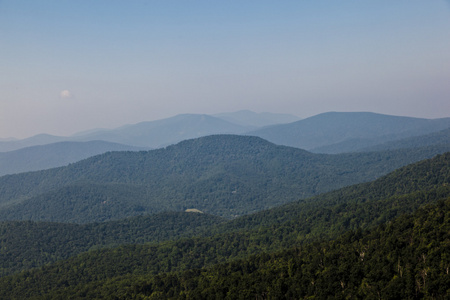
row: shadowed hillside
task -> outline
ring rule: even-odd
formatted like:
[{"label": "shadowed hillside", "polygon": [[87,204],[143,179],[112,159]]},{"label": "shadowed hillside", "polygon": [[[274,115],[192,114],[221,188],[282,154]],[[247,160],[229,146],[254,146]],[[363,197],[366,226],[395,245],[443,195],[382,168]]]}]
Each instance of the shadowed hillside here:
[{"label": "shadowed hillside", "polygon": [[446,147],[399,150],[387,152],[334,155],[313,154],[299,149],[275,145],[256,137],[219,135],[185,141],[169,147],[145,152],[112,152],[93,157],[68,166],[49,170],[4,176],[0,178],[0,218],[4,220],[39,220],[82,223],[111,220],[129,216],[167,211],[182,211],[192,208],[212,214],[230,218],[277,206],[281,204],[308,197],[349,185],[374,179],[401,166],[450,150]]}]

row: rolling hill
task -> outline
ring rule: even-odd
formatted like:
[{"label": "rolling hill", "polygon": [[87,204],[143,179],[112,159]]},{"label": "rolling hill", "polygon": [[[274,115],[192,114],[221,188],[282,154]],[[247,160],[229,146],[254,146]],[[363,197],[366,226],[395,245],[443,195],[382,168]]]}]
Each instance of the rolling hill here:
[{"label": "rolling hill", "polygon": [[450,150],[448,147],[421,148],[383,152],[331,155],[315,154],[299,149],[275,145],[256,137],[225,135],[219,135],[184,141],[170,147],[144,152],[110,152],[59,168],[0,177],[0,220],[37,220],[84,223],[117,219],[129,216],[168,211],[182,211],[192,208],[211,214],[231,218],[269,208],[299,199],[305,198],[352,184],[373,180],[397,168]]},{"label": "rolling hill", "polygon": [[288,124],[276,125],[252,131],[246,134],[257,136],[279,145],[285,145],[299,148],[315,152],[339,153],[356,151],[385,142],[402,139],[414,136],[424,135],[430,133],[446,129],[450,127],[450,118],[436,119],[425,119],[406,117],[393,116],[364,112],[349,112],[345,113],[335,112],[329,112]]},{"label": "rolling hill", "polygon": [[8,174],[12,174],[47,169],[67,165],[83,159],[110,151],[133,151],[146,150],[143,148],[129,146],[115,143],[100,141],[92,141],[88,142],[60,142],[37,146],[28,147],[13,151],[5,152],[0,152],[0,176]]},{"label": "rolling hill", "polygon": [[42,145],[60,142],[65,140],[65,137],[57,136],[46,134],[40,134],[24,139],[0,140],[0,152],[7,152],[17,150],[19,149],[37,145]]},{"label": "rolling hill", "polygon": [[[349,230],[369,229],[407,213],[412,213],[420,207],[450,197],[450,152],[427,160],[403,167],[372,182],[347,187],[305,200],[298,201],[268,210],[227,221],[207,214],[174,212],[128,218],[101,223],[79,224],[24,221],[0,221],[0,266],[1,274],[6,275],[19,270],[27,269],[72,256],[89,250],[134,243],[158,242],[196,235],[206,237],[201,243],[223,243],[222,239],[240,242],[234,245],[240,249],[237,253],[258,253],[263,250],[272,251],[321,239],[335,238]],[[245,240],[251,237],[252,246]]]},{"label": "rolling hill", "polygon": [[431,133],[426,135],[416,136],[404,139],[383,143],[378,145],[367,148],[361,149],[361,151],[381,151],[397,149],[408,148],[414,148],[427,146],[438,145],[445,145],[450,143],[450,128],[439,131]]},{"label": "rolling hill", "polygon": [[140,297],[180,299],[309,299],[446,299],[450,292],[450,280],[448,275],[449,261],[448,257],[450,233],[450,200],[435,205],[431,205],[419,210],[413,215],[406,215],[394,220],[389,225],[382,225],[370,231],[362,231],[350,232],[331,242],[316,243],[271,254],[264,253],[235,261],[220,264],[207,268],[198,268],[176,272],[139,275],[129,274],[73,286],[66,288],[56,287],[50,290],[50,295],[65,295],[95,298],[99,297],[125,299],[132,297]]},{"label": "rolling hill", "polygon": [[212,226],[225,220],[214,216],[198,213],[176,212],[170,212],[147,216],[142,216],[101,223],[93,223],[81,225],[70,223],[15,221],[0,222],[0,238],[2,242],[0,246],[0,277],[19,271],[38,267],[61,259],[65,259],[90,250],[129,244],[140,244],[152,242],[159,242],[197,235],[204,232]]},{"label": "rolling hill", "polygon": [[21,140],[5,141],[0,141],[0,152],[6,152],[37,145],[42,145],[65,141],[79,142],[96,141],[103,141],[139,147],[152,148],[159,148],[185,140],[215,134],[239,134],[255,128],[251,126],[244,126],[233,123],[220,118],[202,114],[182,114],[170,118],[127,125],[113,129],[100,129],[90,130],[66,137],[55,136],[42,134]]},{"label": "rolling hill", "polygon": [[[108,297],[129,298],[132,293],[143,296],[170,295],[176,296],[183,291],[194,297],[195,293],[218,293],[223,288],[239,287],[238,281],[250,288],[253,295],[261,288],[272,295],[279,292],[291,290],[290,295],[313,295],[332,296],[345,290],[345,294],[377,295],[395,295],[407,293],[445,295],[450,287],[450,280],[445,276],[449,261],[445,254],[448,247],[449,201],[441,202],[450,197],[450,154],[446,153],[416,164],[404,167],[375,181],[346,188],[306,201],[302,201],[267,211],[258,227],[243,230],[235,220],[228,222],[235,230],[216,234],[207,228],[209,237],[184,239],[155,245],[131,245],[93,251],[37,269],[0,279],[2,297],[14,296],[19,298],[38,297],[64,298],[68,295],[75,297]],[[117,232],[136,232],[133,224],[123,231],[123,221],[90,225],[73,225],[82,228],[104,226],[109,229],[95,229],[96,233],[113,230],[119,224]],[[44,247],[48,237],[35,237],[32,227],[47,226],[52,223],[10,222],[6,226],[28,226],[29,236],[41,241]],[[321,232],[326,235],[317,234],[314,243],[301,246],[297,238],[303,237],[303,242],[309,233],[300,221],[308,217],[311,226],[307,230]],[[299,283],[311,286],[311,277],[320,288],[294,290]],[[299,215],[308,204],[318,202],[314,211],[306,211],[304,216]],[[326,237],[336,237],[341,234],[336,241],[316,242]],[[51,230],[45,230],[40,232],[59,240]],[[426,280],[421,275],[424,267],[430,275]],[[13,233],[4,229],[2,240],[5,234],[18,239]],[[287,214],[296,210],[290,217],[284,220],[281,211]],[[412,217],[403,214],[413,212],[421,207]],[[359,230],[364,223],[370,231]],[[343,234],[355,225],[356,231]],[[417,277],[421,279],[418,289],[415,284]],[[248,282],[250,275],[259,278]],[[246,223],[249,219],[245,216],[240,223]],[[357,211],[351,211],[355,205],[361,208]],[[235,292],[246,293],[241,287]],[[284,285],[286,289],[280,289],[278,283]],[[122,239],[123,234],[117,234],[118,240]],[[402,280],[401,271],[405,276]]]},{"label": "rolling hill", "polygon": [[21,140],[6,140],[0,141],[0,152],[11,151],[36,145],[43,145],[63,141],[87,141],[100,140],[128,145],[151,148],[163,147],[183,140],[216,134],[242,134],[258,136],[277,144],[291,146],[318,153],[338,153],[359,151],[363,149],[387,142],[431,133],[450,128],[450,118],[436,119],[427,119],[393,116],[364,112],[341,113],[335,112],[324,113],[302,120],[292,115],[265,113],[255,113],[248,110],[214,115],[185,114],[159,120],[127,125],[113,129],[100,129],[90,130],[67,137],[60,137],[43,134]]}]

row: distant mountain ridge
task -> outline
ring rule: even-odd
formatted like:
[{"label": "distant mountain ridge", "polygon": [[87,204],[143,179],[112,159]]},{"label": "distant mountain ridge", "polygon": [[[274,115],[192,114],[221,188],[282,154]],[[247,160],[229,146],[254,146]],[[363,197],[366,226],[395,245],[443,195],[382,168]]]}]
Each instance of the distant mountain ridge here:
[{"label": "distant mountain ridge", "polygon": [[239,111],[237,112],[212,115],[192,114],[184,114],[160,120],[127,125],[114,129],[95,129],[79,133],[69,137],[62,137],[43,134],[21,140],[0,141],[0,152],[10,151],[35,145],[41,145],[63,141],[85,141],[100,140],[134,146],[154,148],[162,147],[188,139],[217,134],[243,134],[257,136],[279,145],[285,145],[299,148],[318,153],[338,153],[359,151],[363,149],[387,142],[431,133],[450,128],[450,118],[432,119],[393,116],[366,112],[331,112],[321,114],[301,120],[294,116],[285,114],[257,113],[249,111]]},{"label": "distant mountain ridge", "polygon": [[385,137],[369,139],[359,138],[346,140],[336,144],[328,145],[312,149],[311,151],[317,153],[326,153],[331,154],[335,153],[356,152],[383,151],[397,149],[413,148],[437,145],[450,145],[450,128],[434,132],[423,135],[417,135],[405,138],[386,141]]},{"label": "distant mountain ridge", "polygon": [[[249,132],[247,134],[261,137],[276,144],[290,146],[316,152],[316,149],[322,149],[329,147],[327,153],[334,153],[351,152],[386,142],[436,132],[450,127],[450,118],[434,119],[426,119],[407,117],[392,116],[366,112],[349,112],[345,113],[337,112],[330,112],[318,115],[292,123],[272,126]],[[329,149],[335,144],[339,145],[339,150],[335,151]],[[350,146],[344,147],[345,143],[350,143]]]},{"label": "distant mountain ridge", "polygon": [[153,121],[142,122],[135,124],[126,125],[113,129],[93,129],[78,133],[68,137],[56,136],[45,134],[41,134],[21,140],[0,140],[0,152],[11,151],[30,146],[48,144],[63,141],[87,141],[100,140],[134,146],[152,148],[162,147],[188,139],[215,134],[240,134],[259,127],[279,123],[285,123],[299,118],[292,115],[284,114],[262,113],[256,113],[249,111],[239,111],[237,112],[220,114],[216,115],[196,114],[182,114],[167,118]]},{"label": "distant mountain ridge", "polygon": [[[188,139],[217,134],[234,134],[258,136],[276,144],[305,149],[311,152],[333,154],[351,152],[378,151],[397,149],[450,145],[450,133],[446,130],[450,129],[450,118],[436,119],[426,119],[392,116],[364,112],[348,113],[329,112],[294,122],[285,123],[299,118],[291,115],[266,113],[256,113],[249,111],[232,112],[214,115],[184,114],[165,119],[128,125],[113,129],[94,129],[81,132],[69,137],[60,137],[43,134],[21,140],[0,140],[0,175],[46,169],[61,166],[100,153],[98,146],[91,145],[93,149],[74,142],[87,142],[100,141],[126,145],[131,149],[147,149],[164,147]],[[105,147],[103,151],[126,150],[115,147]],[[72,141],[64,148],[56,143]]]},{"label": "distant mountain ridge", "polygon": [[19,139],[21,140],[16,139],[8,141],[0,141],[0,152],[7,152],[17,150],[19,149],[37,145],[42,145],[59,142],[64,141],[66,137],[50,135],[48,134],[40,134],[24,139]]},{"label": "distant mountain ridge", "polygon": [[214,116],[242,126],[263,127],[271,125],[289,123],[294,122],[300,120],[300,118],[293,115],[287,114],[279,114],[263,112],[264,113],[257,113],[247,110],[236,111],[238,112],[228,113],[224,113],[212,115]]},{"label": "distant mountain ridge", "polygon": [[247,131],[247,127],[234,124],[224,120],[207,115],[183,114],[177,116],[161,120],[148,122],[143,122],[132,125],[128,125],[111,130],[99,132],[76,138],[82,140],[99,139],[127,144],[136,146],[158,148],[173,144],[183,140],[190,139],[215,134],[220,134],[241,133]]},{"label": "distant mountain ridge", "polygon": [[424,135],[416,136],[399,140],[387,142],[370,147],[361,149],[360,151],[380,151],[396,149],[422,147],[432,145],[443,145],[450,144],[450,128]]},{"label": "distant mountain ridge", "polygon": [[149,150],[141,147],[135,147],[114,143],[102,141],[89,141],[87,142],[60,142],[37,146],[33,146],[19,149],[14,151],[4,152],[0,152],[0,176],[24,172],[34,171],[63,166],[89,157],[111,151],[132,151]]},{"label": "distant mountain ridge", "polygon": [[88,157],[109,151],[130,150],[128,151],[146,150],[165,146],[176,143],[182,140],[220,133],[241,133],[253,127],[237,125],[222,119],[206,115],[185,114],[166,119],[123,126],[115,129],[95,129],[82,132],[69,137],[60,137],[43,134],[20,140],[0,141],[0,175],[47,169],[66,165]]}]

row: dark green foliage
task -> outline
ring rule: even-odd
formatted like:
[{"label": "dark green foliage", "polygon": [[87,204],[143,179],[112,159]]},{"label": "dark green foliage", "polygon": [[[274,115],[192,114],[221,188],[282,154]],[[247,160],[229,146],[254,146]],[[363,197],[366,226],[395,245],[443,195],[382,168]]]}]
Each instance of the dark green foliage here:
[{"label": "dark green foliage", "polygon": [[[334,241],[312,244],[271,254],[264,253],[244,259],[217,265],[210,268],[198,269],[196,253],[207,253],[212,250],[207,247],[198,252],[199,243],[193,240],[180,241],[175,244],[162,245],[158,248],[138,246],[121,247],[116,250],[92,252],[65,263],[43,268],[39,271],[25,273],[0,280],[1,297],[21,298],[36,297],[65,299],[69,297],[80,298],[105,298],[124,299],[149,297],[183,299],[237,299],[262,298],[277,299],[315,297],[319,299],[400,299],[418,299],[423,298],[444,299],[450,291],[450,251],[450,199],[426,206],[413,215],[405,215],[389,223],[367,232],[359,230],[346,233]],[[167,269],[175,270],[181,268],[189,270],[172,273],[160,273]],[[177,267],[171,266],[172,260],[177,259],[185,264]],[[224,242],[225,248],[232,243]],[[161,256],[164,251],[170,255]]]},{"label": "dark green foliage", "polygon": [[169,298],[183,299],[187,298],[204,299],[248,299],[253,298],[284,299],[296,299],[310,297],[321,299],[445,299],[450,293],[450,199],[435,206],[428,206],[420,210],[413,216],[404,215],[393,222],[379,227],[369,232],[349,232],[333,242],[318,243],[269,255],[262,254],[243,260],[218,265],[208,269],[196,270],[153,276],[145,276],[121,277],[116,280],[87,285],[84,290],[88,296],[122,295],[118,298],[164,295]]},{"label": "dark green foliage", "polygon": [[[119,184],[87,184],[77,184],[65,186],[59,189],[41,194],[28,200],[23,204],[14,206],[0,211],[0,215],[2,219],[16,220],[38,220],[56,222],[63,222],[86,223],[94,221],[99,222],[123,218],[134,215],[142,214],[143,212],[152,213],[152,209],[145,209],[144,206],[148,204],[147,197],[147,190],[142,186],[138,186]],[[166,207],[167,211],[171,207]]]},{"label": "dark green foliage", "polygon": [[373,227],[403,214],[413,212],[421,206],[450,196],[450,153],[436,156],[432,159],[403,167],[372,182],[360,184],[344,188],[308,199],[295,202],[269,210],[242,217],[226,223],[221,224],[215,229],[219,232],[225,232],[239,230],[254,230],[263,227],[271,228],[277,226],[279,230],[288,230],[292,232],[291,237],[295,237],[295,241],[303,243],[321,238],[335,237],[347,230],[356,230],[360,228]]},{"label": "dark green foliage", "polygon": [[208,228],[213,225],[222,222],[220,218],[208,215],[196,213],[163,213],[150,216],[136,217],[115,221],[82,225],[59,223],[23,221],[12,221],[0,222],[0,277],[18,271],[40,266],[47,263],[54,262],[59,259],[64,259],[92,249],[136,243],[156,242],[199,234],[203,228]]},{"label": "dark green foliage", "polygon": [[118,219],[124,217],[168,211],[183,211],[189,208],[195,208],[208,213],[230,218],[251,213],[356,183],[372,180],[399,167],[450,150],[444,147],[410,149],[385,152],[332,155],[314,154],[298,149],[275,145],[256,137],[220,135],[185,141],[173,146],[147,152],[113,152],[97,156],[65,167],[35,172],[0,177],[0,220],[38,220],[85,223]]},{"label": "dark green foliage", "polygon": [[[386,222],[400,215],[412,212],[422,205],[450,197],[450,152],[425,161],[404,167],[373,182],[356,185],[310,199],[290,204],[216,225],[221,221],[210,216],[194,214],[171,213],[82,226],[45,223],[21,222],[17,223],[11,222],[2,223],[5,229],[0,239],[9,240],[8,247],[2,247],[1,252],[4,256],[3,274],[69,257],[90,249],[127,243],[138,243],[167,240],[182,236],[202,235],[209,238],[191,240],[198,261],[189,258],[187,262],[180,263],[177,258],[171,260],[170,267],[176,268],[180,265],[193,263],[197,266],[206,263],[210,264],[263,251],[274,251],[316,240],[334,238],[350,229],[369,228]],[[20,248],[27,246],[27,252],[21,253]],[[41,243],[42,239],[52,243]],[[160,262],[151,263],[156,267]],[[108,256],[104,265],[108,266]]]}]

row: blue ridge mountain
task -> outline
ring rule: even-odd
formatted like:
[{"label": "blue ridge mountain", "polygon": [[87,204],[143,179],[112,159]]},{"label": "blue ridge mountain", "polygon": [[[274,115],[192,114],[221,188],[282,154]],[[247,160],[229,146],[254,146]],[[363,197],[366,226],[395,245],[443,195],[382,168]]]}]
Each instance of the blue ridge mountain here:
[{"label": "blue ridge mountain", "polygon": [[257,137],[229,135],[214,135],[185,141],[167,147],[149,151],[131,152],[110,152],[92,157],[67,166],[48,170],[24,173],[0,177],[0,220],[38,220],[85,223],[111,220],[136,215],[157,213],[163,211],[183,211],[187,209],[197,209],[203,212],[229,218],[251,213],[353,184],[373,180],[397,168],[450,150],[450,146],[434,147],[378,152],[334,155],[316,154],[292,147],[278,146]]},{"label": "blue ridge mountain", "polygon": [[[307,149],[312,152],[329,154],[349,152],[376,151],[404,148],[410,148],[450,144],[450,137],[448,131],[440,131],[443,127],[448,129],[450,118],[428,120],[415,118],[391,116],[369,113],[328,113],[286,124],[269,126],[256,131],[247,131],[256,126],[261,126],[276,122],[287,122],[297,117],[289,115],[265,113],[256,113],[249,111],[239,111],[232,113],[226,113],[213,116],[190,114],[180,115],[166,119],[123,126],[115,129],[95,129],[79,133],[69,137],[60,137],[43,134],[22,140],[0,141],[0,149],[19,149],[0,154],[0,175],[39,170],[66,165],[66,164],[108,151],[123,150],[147,149],[161,147],[176,143],[182,140],[220,133],[246,134],[260,136],[277,144],[283,144]],[[75,143],[59,144],[53,142],[62,141],[104,141],[103,147],[98,142],[91,144],[79,144]],[[106,147],[106,142],[123,144],[123,148],[114,146]],[[32,146],[22,149],[26,145],[39,145],[42,147]],[[51,147],[49,143],[56,144]]]},{"label": "blue ridge mountain", "polygon": [[41,145],[63,141],[90,141],[99,140],[127,145],[139,147],[154,148],[162,147],[179,142],[183,140],[214,134],[239,134],[252,129],[254,127],[238,125],[222,119],[208,115],[200,114],[183,114],[164,119],[122,126],[114,129],[97,129],[81,132],[68,137],[62,137],[43,134],[37,135],[23,140],[5,141],[0,141],[0,152],[11,151],[30,146]]},{"label": "blue ridge mountain", "polygon": [[48,134],[39,134],[28,138],[22,139],[4,140],[0,141],[0,152],[7,152],[17,150],[19,149],[37,145],[42,145],[59,142],[64,141],[66,137],[50,135]]},{"label": "blue ridge mountain", "polygon": [[95,129],[86,131],[67,137],[54,136],[43,134],[21,140],[0,141],[0,152],[11,151],[30,146],[41,145],[63,141],[85,141],[100,140],[141,147],[154,148],[162,147],[188,139],[215,134],[242,134],[258,136],[279,145],[285,145],[299,148],[318,153],[337,153],[357,151],[383,143],[439,131],[450,127],[450,118],[436,119],[427,119],[393,116],[364,112],[341,113],[335,112],[321,114],[302,120],[296,121],[297,117],[290,115],[266,113],[256,113],[249,111],[237,111],[237,112],[212,115],[192,114],[185,114],[159,120],[128,125],[113,129]]},{"label": "blue ridge mountain", "polygon": [[12,151],[6,152],[0,152],[0,176],[10,174],[33,171],[42,170],[57,167],[64,166],[89,157],[111,151],[129,151],[150,150],[142,147],[135,147],[121,144],[102,141],[90,141],[88,142],[60,142],[43,145],[27,147]]},{"label": "blue ridge mountain", "polygon": [[381,151],[389,150],[421,147],[437,145],[446,145],[450,144],[450,128],[423,135],[414,136],[406,138],[385,142],[382,142],[384,137],[371,139],[352,139],[344,141],[340,143],[325,146],[312,149],[311,151],[317,153],[327,153],[331,154],[333,153],[356,152]]},{"label": "blue ridge mountain", "polygon": [[443,145],[450,144],[450,128],[439,131],[431,133],[426,135],[416,136],[395,141],[387,142],[370,147],[361,149],[361,151],[381,151],[397,149],[410,148],[429,146],[436,145]]},{"label": "blue ridge mountain", "polygon": [[199,114],[182,114],[170,118],[148,122],[143,122],[132,125],[126,125],[116,129],[99,131],[89,134],[75,137],[76,140],[101,140],[143,147],[159,148],[185,140],[215,134],[238,134],[247,131],[249,127],[235,124],[212,116]]},{"label": "blue ridge mountain", "polygon": [[264,112],[262,113],[256,113],[252,111],[248,110],[235,111],[237,112],[214,114],[213,116],[223,119],[232,123],[237,124],[242,126],[259,127],[263,127],[278,124],[282,124],[294,122],[300,120],[300,118],[296,116],[288,114],[281,114]]},{"label": "blue ridge mountain", "polygon": [[385,142],[397,140],[415,136],[419,136],[446,129],[450,127],[450,118],[432,119],[428,119],[394,116],[365,112],[330,112],[321,114],[295,122],[287,124],[276,125],[248,132],[247,134],[257,136],[279,145],[285,145],[299,148],[314,152],[333,153],[351,152],[356,151]]}]

